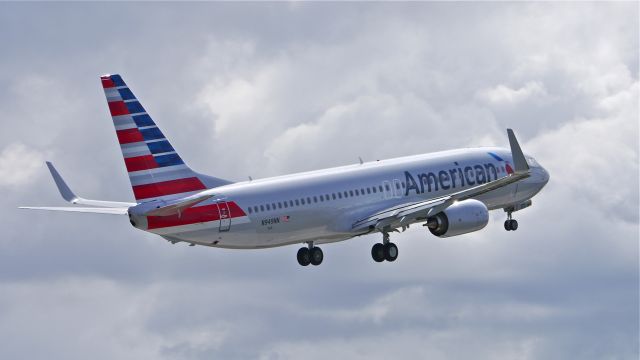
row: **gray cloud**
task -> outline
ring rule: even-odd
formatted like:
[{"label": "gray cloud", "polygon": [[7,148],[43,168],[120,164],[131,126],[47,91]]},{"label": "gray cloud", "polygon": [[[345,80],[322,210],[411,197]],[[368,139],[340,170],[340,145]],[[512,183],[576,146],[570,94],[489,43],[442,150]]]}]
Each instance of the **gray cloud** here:
[{"label": "gray cloud", "polygon": [[[0,358],[266,358],[379,358],[402,357],[514,359],[638,358],[638,5],[633,3],[593,4],[461,4],[419,3],[397,4],[222,3],[208,4],[8,4],[0,12],[0,111],[5,131],[0,133],[0,188],[4,234],[0,241]],[[133,230],[124,218],[21,212],[17,205],[62,204],[41,160],[50,158],[80,195],[130,201],[131,193],[97,76],[106,72],[120,72],[185,159],[198,170],[231,179],[268,176],[349,163],[457,147],[506,144],[505,127],[515,128],[526,152],[536,157],[551,173],[551,182],[530,208],[517,215],[521,229],[513,234],[502,230],[503,214],[497,211],[484,231],[450,239],[436,239],[418,226],[394,237],[400,248],[400,260],[388,266],[372,263],[368,253],[376,235],[324,247],[326,263],[315,269],[301,269],[294,260],[295,246],[259,251],[234,251],[170,245],[160,238]]]}]

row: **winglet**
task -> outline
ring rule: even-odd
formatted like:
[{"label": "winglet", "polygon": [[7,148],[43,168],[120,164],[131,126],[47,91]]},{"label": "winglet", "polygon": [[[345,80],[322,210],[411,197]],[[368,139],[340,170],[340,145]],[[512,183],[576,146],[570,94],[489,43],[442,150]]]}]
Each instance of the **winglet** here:
[{"label": "winglet", "polygon": [[516,172],[525,172],[529,171],[529,167],[512,129],[507,129],[508,136],[512,155]]},{"label": "winglet", "polygon": [[60,193],[64,199],[69,202],[74,203],[79,199],[72,191],[69,187],[55,168],[51,162],[47,161],[46,160],[46,164],[53,178]]}]

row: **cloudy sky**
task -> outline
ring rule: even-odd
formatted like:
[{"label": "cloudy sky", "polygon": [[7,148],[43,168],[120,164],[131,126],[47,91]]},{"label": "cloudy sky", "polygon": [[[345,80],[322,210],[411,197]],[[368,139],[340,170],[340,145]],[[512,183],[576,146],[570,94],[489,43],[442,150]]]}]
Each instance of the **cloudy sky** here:
[{"label": "cloudy sky", "polygon": [[[395,356],[437,359],[638,359],[638,215],[639,3],[555,4],[466,4],[462,3],[346,4],[265,3],[229,4],[4,4],[0,4],[0,187],[3,234],[0,238],[0,359],[300,359],[388,359]],[[507,144],[505,128],[514,127],[524,149],[551,172],[551,181],[530,208],[516,214],[521,226],[517,232],[503,231],[504,212],[496,211],[484,231],[440,240],[417,226],[394,238],[401,252],[396,263],[373,263],[369,252],[378,235],[324,246],[325,260],[321,267],[301,268],[295,260],[296,246],[256,251],[237,251],[175,245],[132,228],[125,217],[17,211],[18,205],[63,205],[42,161],[51,159],[76,191],[85,197],[126,201],[133,199],[98,77],[102,73],[120,73],[182,155],[197,170],[224,178],[241,180],[353,163],[451,148]]]}]

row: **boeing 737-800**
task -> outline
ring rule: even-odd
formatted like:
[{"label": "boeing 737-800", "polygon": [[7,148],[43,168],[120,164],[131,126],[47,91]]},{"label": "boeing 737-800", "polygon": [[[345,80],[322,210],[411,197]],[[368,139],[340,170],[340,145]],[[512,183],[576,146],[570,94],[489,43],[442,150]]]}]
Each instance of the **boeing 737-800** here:
[{"label": "boeing 737-800", "polygon": [[133,227],[156,234],[173,243],[182,242],[194,245],[239,249],[255,249],[297,244],[304,245],[296,252],[299,265],[319,265],[323,260],[323,252],[318,245],[345,240],[370,233],[381,233],[382,241],[373,245],[371,255],[376,262],[393,261],[398,257],[398,248],[390,239],[390,233],[414,224],[422,224],[435,236],[448,237],[480,230],[487,226],[489,210],[502,209],[508,214],[504,226],[507,231],[517,230],[518,224],[511,214],[531,205],[531,198],[539,192],[549,180],[548,172],[531,157],[524,155],[512,130],[507,128],[509,148],[478,148],[454,150],[357,164],[340,167],[256,180],[234,182],[197,173],[187,166],[119,75],[103,75],[101,79],[136,202],[116,202],[84,199],[74,194],[51,163],[47,165],[62,196],[66,201],[85,207],[22,207],[31,209],[126,215]]}]

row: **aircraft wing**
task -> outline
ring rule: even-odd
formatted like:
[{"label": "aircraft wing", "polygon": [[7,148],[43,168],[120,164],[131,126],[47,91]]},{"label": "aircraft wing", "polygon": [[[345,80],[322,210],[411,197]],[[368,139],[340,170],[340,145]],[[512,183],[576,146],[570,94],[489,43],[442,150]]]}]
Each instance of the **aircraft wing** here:
[{"label": "aircraft wing", "polygon": [[357,231],[392,229],[410,224],[416,222],[425,221],[430,217],[442,211],[452,204],[457,201],[462,201],[511,184],[526,178],[530,176],[529,167],[512,130],[507,129],[512,154],[515,168],[514,173],[499,179],[454,193],[439,197],[421,201],[397,205],[391,208],[379,211],[365,218],[356,221],[352,226],[352,230]]},{"label": "aircraft wing", "polygon": [[56,211],[74,212],[93,213],[107,214],[118,215],[122,215],[127,214],[128,208],[124,207],[120,208],[103,208],[91,207],[87,208],[83,207],[18,207],[21,209],[39,210]]}]

